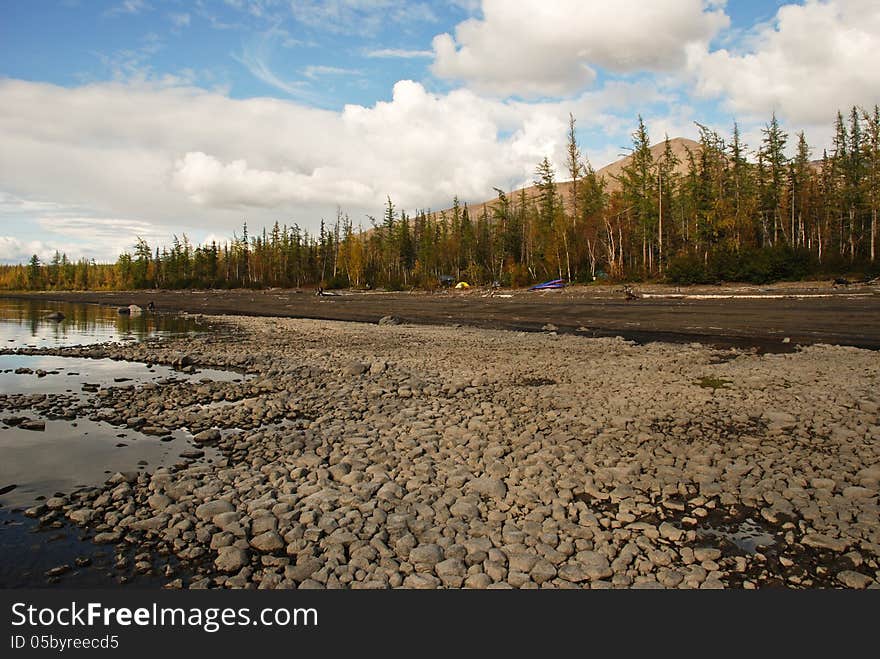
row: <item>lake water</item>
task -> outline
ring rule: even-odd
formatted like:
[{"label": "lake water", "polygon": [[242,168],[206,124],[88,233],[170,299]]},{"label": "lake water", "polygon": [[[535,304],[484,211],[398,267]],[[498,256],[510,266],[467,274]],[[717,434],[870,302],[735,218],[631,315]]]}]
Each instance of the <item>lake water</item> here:
[{"label": "lake water", "polygon": [[[209,328],[207,324],[195,317],[173,314],[144,313],[131,315],[120,315],[116,308],[90,304],[78,304],[33,300],[20,300],[0,298],[0,348],[14,348],[31,347],[36,348],[94,344],[108,342],[142,341],[155,338],[184,336],[205,331]],[[64,313],[64,321],[50,320],[49,315],[56,312]]]},{"label": "lake water", "polygon": [[[60,580],[65,587],[116,584],[108,551],[79,538],[81,532],[66,523],[61,529],[44,527],[22,516],[19,511],[55,494],[100,485],[114,472],[152,471],[157,467],[181,462],[181,452],[195,448],[185,428],[161,438],[86,418],[50,419],[31,409],[8,409],[8,396],[61,395],[83,400],[95,396],[95,390],[112,386],[132,386],[176,380],[203,381],[240,381],[244,376],[236,372],[206,369],[183,373],[164,366],[114,360],[15,354],[16,350],[92,345],[109,342],[155,341],[213,331],[211,326],[193,317],[164,314],[119,315],[116,309],[91,305],[0,299],[0,353],[0,386],[0,540],[0,587],[37,586],[45,585],[44,571],[63,563],[75,567]],[[19,427],[21,417],[46,423],[43,430],[29,430]],[[76,558],[90,558],[90,567],[75,568]],[[200,447],[207,461],[216,458],[216,451]],[[60,322],[47,317],[58,310],[65,315]]]}]

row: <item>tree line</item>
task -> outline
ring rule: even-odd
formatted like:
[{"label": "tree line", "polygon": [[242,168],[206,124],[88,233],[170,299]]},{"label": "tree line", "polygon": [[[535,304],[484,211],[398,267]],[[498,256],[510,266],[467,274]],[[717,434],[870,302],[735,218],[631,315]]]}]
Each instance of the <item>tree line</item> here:
[{"label": "tree line", "polygon": [[[194,246],[186,236],[174,236],[170,246],[152,247],[143,239],[111,265],[84,259],[74,262],[60,252],[47,264],[34,255],[28,264],[0,267],[0,289],[109,289],[279,287],[432,288],[450,279],[519,287],[554,277],[571,281],[663,279],[682,283],[725,281],[766,281],[815,275],[856,273],[877,276],[877,216],[880,205],[880,107],[870,112],[857,107],[836,116],[833,145],[816,160],[803,132],[787,135],[774,115],[763,128],[761,143],[753,149],[745,144],[736,123],[727,137],[699,123],[699,147],[685,149],[682,159],[667,136],[656,157],[644,122],[640,116],[625,167],[612,179],[597,174],[577,143],[574,117],[569,117],[564,184],[546,156],[536,167],[533,190],[512,193],[496,188],[496,199],[473,212],[455,197],[449,210],[405,212],[388,197],[382,215],[356,227],[340,208],[332,223],[321,222],[318,232],[279,223],[252,236],[246,224],[226,242]],[[789,143],[795,156],[787,156]]]}]

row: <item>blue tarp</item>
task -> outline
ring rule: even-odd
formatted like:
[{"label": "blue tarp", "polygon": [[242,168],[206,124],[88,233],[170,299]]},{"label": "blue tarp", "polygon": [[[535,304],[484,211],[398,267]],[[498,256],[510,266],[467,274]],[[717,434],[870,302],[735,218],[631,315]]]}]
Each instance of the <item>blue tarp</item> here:
[{"label": "blue tarp", "polygon": [[556,279],[532,286],[529,290],[536,290],[559,289],[565,287],[565,283],[563,279]]}]

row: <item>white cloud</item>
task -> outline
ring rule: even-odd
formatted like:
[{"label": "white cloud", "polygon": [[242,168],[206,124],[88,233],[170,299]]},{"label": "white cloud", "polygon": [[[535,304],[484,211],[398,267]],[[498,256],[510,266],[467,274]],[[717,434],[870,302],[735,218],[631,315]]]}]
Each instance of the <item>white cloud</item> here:
[{"label": "white cloud", "polygon": [[[139,236],[153,245],[170,243],[172,232],[158,230],[149,223],[105,218],[53,216],[39,219],[35,223],[40,231],[41,238],[34,239],[18,236],[0,236],[0,263],[26,263],[34,253],[45,263],[51,260],[56,251],[67,255],[68,259],[93,258],[99,262],[113,262],[124,251],[131,252]],[[181,236],[179,228],[176,233]]]},{"label": "white cloud", "polygon": [[333,33],[367,36],[376,34],[389,23],[410,24],[417,22],[436,22],[437,18],[430,6],[423,2],[409,2],[405,0],[297,0],[290,3],[291,12],[295,20],[305,25]]},{"label": "white cloud", "polygon": [[56,249],[65,253],[71,258],[77,259],[83,256],[106,262],[113,261],[123,252],[132,250],[138,238],[142,238],[154,246],[161,243],[169,244],[172,232],[180,237],[183,232],[181,227],[177,227],[173,232],[164,230],[146,221],[118,218],[69,216],[63,215],[40,217],[37,223],[44,235],[50,236],[54,246],[52,252]]},{"label": "white cloud", "polygon": [[181,233],[189,228],[178,227],[172,231],[146,220],[101,217],[88,215],[89,209],[79,205],[23,198],[0,190],[0,226],[19,235],[0,237],[0,262],[15,263],[26,261],[35,253],[45,262],[57,251],[65,253],[70,258],[75,260],[83,257],[94,258],[102,262],[114,261],[121,252],[131,250],[138,237],[142,237],[152,244],[167,243],[172,233]]},{"label": "white cloud", "polygon": [[124,14],[137,14],[152,9],[151,5],[143,0],[122,0],[124,1],[108,10],[106,14],[110,16]]},{"label": "white cloud", "polygon": [[224,0],[227,5],[241,11],[244,11],[254,16],[259,17],[263,16],[266,12],[269,6],[276,4],[273,0],[269,0],[269,2],[265,2],[262,0]]},{"label": "white cloud", "polygon": [[698,93],[708,97],[721,97],[731,111],[749,116],[758,115],[765,119],[774,110],[795,123],[831,123],[838,108],[845,109],[852,105],[872,105],[880,101],[880,70],[872,64],[872,54],[880,51],[880,5],[874,0],[836,0],[825,2],[810,0],[804,5],[786,5],[780,8],[773,22],[759,26],[744,42],[740,52],[724,49],[709,53],[699,47],[691,50],[691,66],[696,76]]},{"label": "white cloud", "polygon": [[361,70],[322,65],[308,65],[303,70],[303,75],[310,79],[315,80],[328,75],[342,76],[349,75],[358,75],[362,73]]},{"label": "white cloud", "polygon": [[[332,218],[338,203],[354,218],[380,213],[386,194],[406,209],[446,207],[454,195],[477,202],[492,196],[493,186],[509,188],[531,180],[535,165],[545,154],[562,163],[568,111],[579,118],[579,127],[627,135],[633,123],[617,113],[635,98],[658,101],[665,97],[646,84],[616,83],[563,103],[528,104],[485,99],[466,88],[439,95],[410,80],[395,84],[392,99],[367,107],[349,104],[340,112],[313,109],[292,101],[264,98],[238,100],[200,89],[163,86],[149,82],[103,83],[71,88],[16,80],[0,80],[0,180],[9,196],[3,198],[16,217],[51,218],[40,229],[78,241],[90,233],[108,242],[115,233],[153,230],[152,236],[167,236],[188,226],[195,241],[208,232],[228,233],[246,219],[254,226],[271,225],[275,220],[314,227],[321,216]],[[112,225],[101,218],[126,218]]]},{"label": "white cloud", "polygon": [[707,44],[718,31],[728,25],[729,19],[717,3],[703,0],[619,0],[610,3],[603,0],[521,0],[514,5],[504,0],[483,0],[483,18],[470,18],[456,26],[454,37],[447,33],[436,36],[433,41],[435,56],[432,71],[442,78],[460,80],[477,90],[502,96],[513,95],[528,97],[571,95],[592,84],[596,77],[596,66],[615,73],[676,70],[685,66],[687,49],[695,44]]},{"label": "white cloud", "polygon": [[154,71],[150,62],[153,57],[163,49],[164,43],[160,37],[154,33],[148,33],[130,47],[121,49],[108,53],[97,52],[93,53],[112,76],[115,80],[138,79],[145,79],[154,77]]},{"label": "white cloud", "polygon": [[[316,105],[320,102],[319,95],[312,89],[308,80],[294,79],[278,74],[270,64],[275,46],[279,44],[285,48],[297,45],[310,45],[301,41],[293,40],[288,32],[277,25],[274,25],[267,30],[258,34],[246,42],[240,55],[231,56],[246,67],[253,76],[270,86],[300,100],[309,102]],[[316,69],[315,73],[320,73],[320,69],[327,69],[329,73],[330,67],[306,67],[306,74],[311,69]]]},{"label": "white cloud", "polygon": [[307,82],[299,80],[285,80],[273,71],[268,62],[267,52],[264,46],[258,44],[254,47],[246,47],[241,56],[232,56],[247,68],[250,73],[266,84],[291,96],[304,99],[313,99],[314,95],[309,91]]},{"label": "white cloud", "polygon": [[363,183],[345,178],[345,172],[336,167],[317,167],[309,175],[284,169],[280,171],[260,170],[249,167],[246,160],[235,160],[225,164],[213,156],[200,152],[189,152],[175,163],[172,183],[183,191],[196,203],[212,207],[273,208],[292,203],[325,202],[329,199],[336,199],[341,204],[364,206],[374,202],[377,195],[375,190]]},{"label": "white cloud", "polygon": [[451,4],[458,7],[464,11],[469,14],[475,14],[480,8],[482,0],[451,0]]},{"label": "white cloud", "polygon": [[175,28],[180,29],[189,26],[191,21],[191,17],[189,13],[171,13],[168,17],[172,24]]},{"label": "white cloud", "polygon": [[413,58],[429,58],[433,56],[433,51],[427,50],[387,49],[370,50],[365,55],[370,58],[402,58],[406,59]]},{"label": "white cloud", "polygon": [[117,218],[105,218],[62,216],[48,216],[39,218],[38,223],[42,230],[75,240],[85,240],[89,241],[119,243],[124,245],[133,244],[137,236],[150,237],[154,235],[156,230],[149,222]]},{"label": "white cloud", "polygon": [[0,235],[0,263],[11,264],[24,263],[28,261],[33,254],[37,254],[41,259],[45,259],[48,254],[55,251],[50,249],[41,241],[35,240],[23,240],[14,236],[4,236]]}]

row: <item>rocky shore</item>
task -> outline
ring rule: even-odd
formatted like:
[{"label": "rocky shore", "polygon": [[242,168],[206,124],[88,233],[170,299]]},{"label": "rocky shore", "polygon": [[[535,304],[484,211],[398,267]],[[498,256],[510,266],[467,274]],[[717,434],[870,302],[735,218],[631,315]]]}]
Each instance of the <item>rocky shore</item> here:
[{"label": "rocky shore", "polygon": [[[177,382],[105,386],[89,395],[0,395],[0,413],[22,417],[91,418],[161,437],[185,426],[197,445],[176,464],[146,473],[116,473],[104,484],[36,502],[26,513],[47,525],[66,519],[82,527],[96,543],[116,545],[118,568],[163,575],[169,588],[612,588],[836,587],[880,589],[880,389],[880,359],[875,351],[815,344],[784,355],[660,343],[637,345],[620,339],[460,328],[265,318],[223,318],[232,331],[161,342],[30,351],[34,353],[122,359],[192,368],[231,368],[248,375],[240,382]],[[217,451],[209,462],[202,456],[206,446]]]}]

